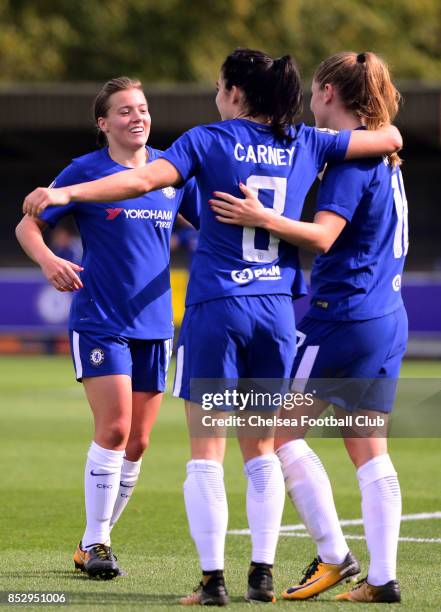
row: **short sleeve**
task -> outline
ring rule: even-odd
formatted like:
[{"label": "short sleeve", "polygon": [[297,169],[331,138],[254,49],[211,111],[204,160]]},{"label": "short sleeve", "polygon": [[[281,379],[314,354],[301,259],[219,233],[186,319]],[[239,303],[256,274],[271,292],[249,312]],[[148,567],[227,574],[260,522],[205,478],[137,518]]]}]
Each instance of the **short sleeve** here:
[{"label": "short sleeve", "polygon": [[195,229],[199,229],[200,223],[200,198],[197,186],[196,180],[193,178],[186,182],[182,190],[183,191],[183,195],[180,207],[179,212],[186,220],[192,224]]},{"label": "short sleeve", "polygon": [[202,164],[202,158],[204,154],[208,149],[209,136],[203,126],[199,126],[186,132],[179,138],[165,151],[161,157],[173,164],[180,174],[184,182],[197,173]]},{"label": "short sleeve", "polygon": [[332,161],[340,161],[344,160],[348,147],[351,134],[351,130],[336,131],[319,128],[313,128],[313,135],[314,149],[317,162],[317,169],[321,171],[326,163]]},{"label": "short sleeve", "polygon": [[[79,169],[74,161],[60,173],[51,184],[50,187],[58,188],[84,182],[88,180]],[[77,203],[71,202],[70,204],[61,206],[49,206],[40,214],[39,218],[48,224],[53,227],[57,224],[60,219],[72,213]]]},{"label": "short sleeve", "polygon": [[339,215],[350,222],[368,186],[370,179],[370,172],[366,167],[362,167],[359,159],[352,162],[342,162],[329,165],[326,170],[320,186],[317,198],[316,212],[323,211],[330,211]]}]

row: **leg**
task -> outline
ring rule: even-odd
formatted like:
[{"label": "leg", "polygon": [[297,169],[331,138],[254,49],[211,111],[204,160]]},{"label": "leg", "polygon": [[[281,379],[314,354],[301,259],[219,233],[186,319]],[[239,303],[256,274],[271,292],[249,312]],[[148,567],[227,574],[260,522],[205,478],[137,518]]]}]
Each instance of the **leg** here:
[{"label": "leg", "polygon": [[[232,380],[237,381],[242,373],[246,371],[245,364],[250,353],[249,343],[255,332],[254,318],[247,318],[246,314],[252,311],[246,298],[230,298],[223,300],[217,300],[207,305],[201,305],[188,311],[189,321],[192,313],[198,312],[198,325],[193,318],[191,328],[198,330],[198,337],[183,325],[178,353],[175,393],[187,399],[195,398],[196,390],[190,388],[189,381],[201,378],[215,381]],[[223,481],[220,462],[223,458],[225,439],[217,435],[217,443],[194,435],[192,441],[193,460],[187,466],[188,477],[185,486],[185,499],[191,530],[201,556],[202,547],[198,545],[198,532],[202,526],[195,521],[193,526],[192,515],[197,516],[197,511],[192,505],[192,501],[200,499],[199,507],[206,508],[215,490],[220,502],[220,495],[224,496]],[[201,420],[197,415],[198,406],[188,405],[190,432],[195,431]],[[217,565],[212,564],[212,568],[223,568],[223,544],[226,528],[226,500],[225,502],[225,522],[222,529],[222,558],[219,553]],[[202,482],[206,483],[206,493],[197,497],[196,484],[201,487]],[[219,476],[200,475],[201,470],[217,472]],[[196,420],[192,423],[192,412],[196,413]],[[220,543],[221,536],[219,528],[217,540]],[[202,516],[199,523],[207,520]],[[255,371],[248,365],[249,371]],[[251,457],[255,457],[256,453],[251,453]],[[290,310],[292,318],[292,304]],[[269,307],[266,312],[272,311]]]},{"label": "leg", "polygon": [[[187,478],[184,485],[184,493],[186,509],[191,533],[196,545],[199,555],[202,571],[207,572],[224,569],[224,548],[228,517],[228,509],[223,477],[223,462],[226,444],[226,437],[202,438],[190,437],[192,458],[187,465]],[[200,406],[185,401],[187,418],[191,436],[192,431],[191,420],[192,410],[200,412]]]},{"label": "leg", "polygon": [[[370,556],[370,561],[367,579],[356,589],[346,594],[341,594],[338,598],[362,602],[399,602],[401,598],[399,584],[396,578],[396,563],[401,514],[401,494],[397,474],[387,451],[387,426],[384,433],[379,432],[361,437],[345,439],[346,448],[357,470],[357,474],[362,500],[362,511],[366,540]],[[378,321],[378,329],[374,337],[381,337],[383,343],[390,347],[389,353],[379,369],[375,381],[363,398],[363,404],[371,409],[358,411],[360,415],[381,416],[387,424],[387,414],[392,411],[395,398],[395,389],[405,348],[407,337],[407,318],[403,309]],[[380,405],[382,409],[381,413],[375,410]],[[392,332],[392,337],[387,337],[387,331]]]},{"label": "leg", "polygon": [[119,488],[110,523],[110,530],[115,525],[128,503],[139,476],[143,454],[149,443],[149,437],[159,411],[163,395],[163,392],[135,392],[132,393],[132,416],[130,432],[125,451],[125,456],[122,464]]},{"label": "leg", "polygon": [[[309,446],[302,436],[306,434],[306,428],[299,427],[291,430],[291,439],[288,438],[289,432],[284,428],[276,438],[276,451],[281,463],[286,486],[289,497],[296,508],[309,533],[314,540],[317,546],[318,555],[323,563],[334,564],[339,564],[343,562],[349,551],[340,526],[335,506],[331,485],[327,474],[318,456]],[[308,409],[308,416],[318,417],[327,407],[327,403],[316,399],[314,405]],[[281,416],[289,416],[287,411]]]},{"label": "leg", "polygon": [[243,438],[239,436],[239,442],[244,460],[244,470],[248,480],[247,497],[247,513],[249,526],[251,531],[252,545],[252,564],[263,563],[273,566],[284,506],[285,490],[280,463],[274,452],[274,438]]},{"label": "leg", "polygon": [[150,435],[157,417],[163,397],[163,392],[138,392],[134,391],[132,395],[132,419],[130,433],[126,448],[126,457],[129,461],[134,462],[141,460],[143,454],[149,445]]},{"label": "leg", "polygon": [[87,522],[85,533],[74,555],[74,561],[77,568],[87,572],[90,577],[112,578],[120,573],[110,546],[110,520],[117,495],[124,452],[130,430],[132,410],[131,385],[131,360],[126,341],[122,338],[108,335],[98,332],[80,332],[72,330],[70,334],[71,349],[77,380],[82,382],[94,417],[94,438],[88,453],[85,472],[85,501]]},{"label": "leg", "polygon": [[370,556],[370,562],[367,580],[368,584],[374,586],[380,586],[396,580],[396,568],[397,552],[401,515],[401,494],[397,475],[387,450],[387,440],[383,438],[349,438],[344,440],[348,452],[357,469],[357,475],[362,497],[362,513],[367,544]]},{"label": "leg", "polygon": [[[244,298],[246,307],[252,313],[253,325],[246,343],[245,367],[241,373],[241,387],[243,391],[256,391],[261,394],[261,400],[256,395],[256,403],[247,407],[254,412],[247,415],[251,419],[254,415],[261,418],[278,416],[278,411],[265,412],[270,405],[263,397],[283,391],[290,376],[295,354],[295,321],[292,301],[284,296],[265,296]],[[247,514],[252,540],[252,565],[263,564],[271,567],[274,562],[285,498],[285,491],[280,463],[274,451],[274,429],[270,427],[254,427],[251,420],[246,428],[238,428],[238,439],[244,462],[244,470],[248,481],[247,492]],[[273,379],[269,386],[265,379]]]},{"label": "leg", "polygon": [[149,443],[149,437],[158,414],[165,389],[168,369],[172,346],[172,339],[165,340],[130,340],[129,345],[132,362],[132,415],[130,433],[126,448],[126,459],[132,462],[136,462],[140,460]]},{"label": "leg", "polygon": [[[358,562],[349,550],[342,532],[335,506],[330,481],[320,459],[301,436],[306,434],[306,427],[292,429],[290,438],[286,428],[277,433],[276,444],[277,454],[281,462],[286,485],[289,496],[317,547],[318,556],[310,565],[299,584],[286,589],[283,594],[284,599],[301,600],[315,596],[338,583],[358,574],[360,570]],[[309,416],[317,417],[327,408],[327,403],[317,400],[308,410]]]},{"label": "leg", "polygon": [[252,543],[251,562],[248,578],[248,588],[245,598],[249,602],[276,602],[274,590],[272,572],[280,529],[285,497],[285,490],[280,463],[274,452],[274,440],[271,432],[271,437],[255,438],[238,436],[239,442],[244,460],[244,471],[248,481],[246,504],[247,514]]},{"label": "leg", "polygon": [[[302,417],[318,417],[327,407],[330,401],[315,399],[311,406],[306,404],[289,411],[285,409],[281,416],[297,418],[299,426],[290,431],[285,428],[277,430],[276,441],[276,451],[280,459],[288,493],[309,533],[317,545],[319,563],[337,566],[345,562],[349,552],[338,519],[329,478],[319,458],[304,440],[308,427]],[[333,323],[319,321],[306,317],[302,322],[298,331],[299,342],[293,369],[293,392],[310,393],[317,387],[320,391],[319,397],[326,398],[328,389],[325,377],[336,377],[342,361],[350,359],[343,350],[336,355],[333,336],[340,326]],[[301,599],[317,594],[309,591],[303,595],[299,588],[299,598],[295,591],[292,598]]]},{"label": "leg", "polygon": [[[205,434],[201,419],[206,413],[201,407],[202,399],[190,382],[200,379],[218,380],[226,377],[221,368],[229,343],[221,323],[225,301],[217,300],[213,302],[198,304],[187,309],[185,313],[177,349],[176,371],[173,394],[186,400],[185,405],[191,449],[191,459],[187,464],[187,475],[184,485],[184,499],[190,532],[196,546],[203,575],[198,590],[180,601],[182,605],[207,604],[225,605],[228,601],[223,574],[225,538],[228,520],[228,509],[224,483],[223,464],[226,442],[224,431],[209,430],[210,436]],[[199,400],[193,404],[192,400]]]},{"label": "leg", "polygon": [[84,548],[96,543],[107,543],[110,538],[109,524],[118,491],[121,468],[125,446],[129,435],[131,416],[131,384],[130,377],[123,375],[113,375],[100,377],[86,378],[82,381],[94,416],[95,428],[94,440],[88,454],[85,473],[85,492],[87,525],[82,541]]},{"label": "leg", "polygon": [[387,454],[387,438],[344,438],[344,442],[350,458],[357,470],[362,466],[372,459]]},{"label": "leg", "polygon": [[132,415],[132,399],[131,378],[126,375],[111,375],[97,377],[83,378],[83,384],[94,418],[94,442],[105,449],[123,451],[126,446],[130,431]]},{"label": "leg", "polygon": [[223,476],[223,461],[225,453],[226,437],[211,437],[207,438],[197,437],[195,428],[201,413],[201,406],[186,400],[185,405],[190,438],[192,460],[187,463],[187,476],[184,486],[184,499],[190,532],[196,546],[203,575],[198,589],[190,595],[181,599],[180,603],[184,605],[202,604],[223,606],[229,602],[223,574],[225,541],[228,519],[228,508]]}]

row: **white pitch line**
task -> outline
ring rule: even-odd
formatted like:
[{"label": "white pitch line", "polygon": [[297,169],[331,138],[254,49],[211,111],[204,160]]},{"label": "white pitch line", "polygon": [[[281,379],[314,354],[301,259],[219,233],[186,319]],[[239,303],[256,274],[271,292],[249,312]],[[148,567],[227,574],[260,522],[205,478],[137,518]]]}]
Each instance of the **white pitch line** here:
[{"label": "white pitch line", "polygon": [[[424,513],[410,514],[402,515],[401,521],[413,521],[424,520],[441,519],[441,512],[434,512],[432,513]],[[344,519],[339,522],[342,527],[346,526],[357,525],[363,525],[363,521],[360,517],[360,519]],[[294,525],[287,525],[281,527],[281,532],[288,531],[298,531],[307,529],[303,524],[298,524]]]},{"label": "white pitch line", "polygon": [[[280,532],[280,536],[289,537],[310,537],[308,533],[305,533],[306,527],[302,524],[296,524],[294,525],[287,525],[281,526]],[[438,511],[430,513],[419,513],[402,515],[401,520],[402,522],[423,520],[441,519],[441,511]],[[416,542],[441,543],[441,538],[422,538],[404,537],[399,537],[399,541]],[[340,521],[340,526],[351,526],[363,525],[363,520],[361,519],[344,519]],[[240,530],[230,530],[226,533],[230,535],[250,535],[249,529],[244,529]],[[364,536],[347,534],[345,536],[346,539],[361,540],[365,540]]]},{"label": "white pitch line", "polygon": [[[425,538],[407,537],[399,537],[399,542],[406,542],[429,543],[441,543],[441,538]],[[280,533],[281,538],[282,537],[310,538],[308,533],[299,532],[297,533]],[[365,537],[361,535],[344,534],[345,539],[350,540],[365,540]]]}]

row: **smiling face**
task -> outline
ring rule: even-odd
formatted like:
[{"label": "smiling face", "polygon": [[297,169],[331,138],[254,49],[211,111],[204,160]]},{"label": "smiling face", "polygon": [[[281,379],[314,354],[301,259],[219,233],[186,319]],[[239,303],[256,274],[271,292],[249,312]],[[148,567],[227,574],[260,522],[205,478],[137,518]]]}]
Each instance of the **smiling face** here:
[{"label": "smiling face", "polygon": [[108,109],[105,117],[99,117],[97,121],[99,128],[103,131],[107,138],[110,148],[122,149],[131,152],[145,146],[149,136],[151,124],[151,119],[148,109],[148,105],[144,94],[140,89],[132,88],[133,89],[121,90],[111,95],[108,101]]}]

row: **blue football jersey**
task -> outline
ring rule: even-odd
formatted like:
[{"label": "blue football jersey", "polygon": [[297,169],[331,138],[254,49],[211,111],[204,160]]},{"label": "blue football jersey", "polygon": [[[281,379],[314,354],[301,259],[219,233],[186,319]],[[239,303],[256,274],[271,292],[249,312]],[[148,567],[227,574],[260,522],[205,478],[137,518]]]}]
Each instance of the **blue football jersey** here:
[{"label": "blue football jersey", "polygon": [[402,175],[399,168],[392,168],[386,159],[377,158],[331,164],[326,170],[318,194],[317,211],[331,211],[348,220],[346,226],[329,251],[315,258],[311,276],[312,299],[307,316],[330,320],[363,320],[383,316],[396,310],[402,305],[401,288],[401,277],[408,248],[408,210]]},{"label": "blue football jersey", "polygon": [[228,296],[274,294],[300,295],[304,293],[304,282],[299,263],[297,248],[272,236],[262,229],[239,227],[218,222],[208,203],[215,189],[243,197],[238,185],[241,181],[255,191],[265,206],[272,207],[279,214],[296,220],[300,217],[305,197],[317,175],[327,161],[344,159],[351,131],[335,133],[301,125],[291,128],[290,135],[293,139],[282,141],[277,138],[270,126],[243,119],[234,119],[192,129],[181,136],[162,156],[175,166],[185,181],[195,176],[200,202],[200,235],[197,249],[193,258],[187,294],[187,305]]},{"label": "blue football jersey", "polygon": [[[53,227],[65,215],[72,214],[77,224],[83,244],[83,253],[81,278],[84,287],[73,294],[69,325],[70,329],[103,331],[132,338],[147,339],[165,339],[173,336],[173,330],[169,266],[170,254],[170,239],[173,223],[178,210],[194,225],[198,227],[197,193],[193,180],[182,189],[168,187],[137,198],[106,204],[89,202],[49,207],[42,213],[41,219]],[[128,169],[111,159],[107,147],[75,159],[54,181],[54,186],[60,187],[97,179]],[[157,158],[161,152],[148,146],[149,162]]]}]

